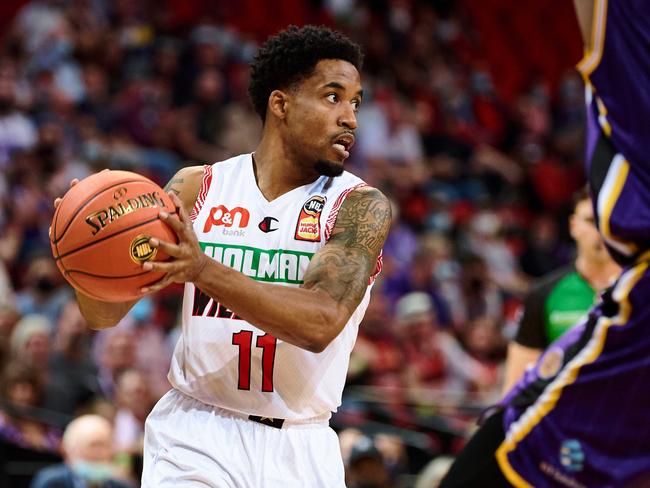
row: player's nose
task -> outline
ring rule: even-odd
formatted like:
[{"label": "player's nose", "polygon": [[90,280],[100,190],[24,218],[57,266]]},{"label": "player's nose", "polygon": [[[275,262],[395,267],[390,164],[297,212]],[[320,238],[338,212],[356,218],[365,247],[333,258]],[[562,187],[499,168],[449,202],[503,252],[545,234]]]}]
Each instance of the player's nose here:
[{"label": "player's nose", "polygon": [[356,112],[352,104],[342,104],[342,110],[339,116],[338,123],[339,126],[344,127],[348,129],[353,130],[357,128],[357,121]]}]

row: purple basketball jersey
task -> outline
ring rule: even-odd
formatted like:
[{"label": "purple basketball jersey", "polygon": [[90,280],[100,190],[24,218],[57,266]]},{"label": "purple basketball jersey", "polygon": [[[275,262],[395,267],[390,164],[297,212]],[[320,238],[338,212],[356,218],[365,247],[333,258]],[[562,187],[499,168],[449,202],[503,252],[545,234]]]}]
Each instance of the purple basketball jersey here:
[{"label": "purple basketball jersey", "polygon": [[650,292],[650,272],[645,262],[627,269],[611,290],[604,294],[603,299],[591,312],[587,320],[575,327],[548,348],[537,363],[503,400],[506,439],[497,451],[497,458],[504,474],[517,486],[606,486],[617,487],[643,481],[650,487],[650,393],[648,388],[650,380],[650,308],[647,303]]},{"label": "purple basketball jersey", "polygon": [[551,345],[502,402],[506,437],[496,454],[501,470],[514,486],[623,487],[650,486],[650,289],[650,102],[650,0],[595,0],[592,45],[578,67],[585,78],[587,99],[587,119],[586,162],[598,226],[612,255],[626,268],[615,285],[591,311],[588,318]]},{"label": "purple basketball jersey", "polygon": [[650,0],[595,0],[592,45],[578,67],[586,82],[587,116],[586,163],[594,200],[597,223],[614,258],[622,264],[632,264],[650,245],[650,122]]}]

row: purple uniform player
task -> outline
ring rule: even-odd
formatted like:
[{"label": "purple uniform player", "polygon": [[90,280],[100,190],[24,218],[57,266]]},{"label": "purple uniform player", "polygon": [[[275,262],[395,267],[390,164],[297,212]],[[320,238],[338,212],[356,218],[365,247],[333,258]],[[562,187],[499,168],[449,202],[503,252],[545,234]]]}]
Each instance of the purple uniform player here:
[{"label": "purple uniform player", "polygon": [[537,364],[503,402],[506,439],[496,452],[499,466],[510,482],[518,486],[540,486],[551,483],[569,486],[621,486],[650,484],[650,422],[646,419],[650,408],[650,336],[647,325],[650,321],[650,276],[647,269],[650,247],[650,50],[650,0],[596,0],[589,10],[576,1],[577,8],[583,22],[591,15],[587,52],[578,66],[585,80],[587,107],[586,159],[597,224],[613,257],[625,267],[621,277],[583,324],[549,348]]},{"label": "purple uniform player", "polygon": [[509,393],[460,455],[441,486],[596,487],[634,487],[650,486],[650,304],[650,112],[650,0],[574,0],[587,48],[585,56],[578,66],[585,80],[587,107],[586,161],[597,224],[613,257],[624,266],[621,276],[584,320],[547,349],[537,363]]}]

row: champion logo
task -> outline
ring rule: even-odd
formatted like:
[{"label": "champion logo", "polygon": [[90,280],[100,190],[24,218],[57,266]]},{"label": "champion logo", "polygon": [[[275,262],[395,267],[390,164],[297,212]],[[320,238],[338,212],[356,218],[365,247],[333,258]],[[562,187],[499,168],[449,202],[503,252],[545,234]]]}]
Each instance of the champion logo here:
[{"label": "champion logo", "polygon": [[265,217],[258,225],[259,229],[263,232],[268,233],[278,230],[278,227],[273,224],[279,222],[277,218],[271,217]]}]

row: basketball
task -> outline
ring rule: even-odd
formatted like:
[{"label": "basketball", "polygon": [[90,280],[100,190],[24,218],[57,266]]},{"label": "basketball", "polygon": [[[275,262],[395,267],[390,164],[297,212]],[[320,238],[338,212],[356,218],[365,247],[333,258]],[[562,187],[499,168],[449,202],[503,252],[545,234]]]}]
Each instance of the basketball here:
[{"label": "basketball", "polygon": [[169,242],[178,242],[175,232],[157,217],[161,208],[170,213],[175,213],[175,206],[165,191],[152,181],[138,174],[126,171],[104,171],[87,177],[72,187],[64,196],[55,212],[51,226],[51,249],[59,269],[70,285],[89,297],[110,302],[128,301],[143,296],[139,288],[155,283],[163,277],[164,273],[142,270],[142,264],[148,260],[165,261],[168,257],[163,252],[150,246],[148,241],[151,236]]}]

